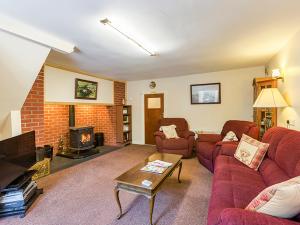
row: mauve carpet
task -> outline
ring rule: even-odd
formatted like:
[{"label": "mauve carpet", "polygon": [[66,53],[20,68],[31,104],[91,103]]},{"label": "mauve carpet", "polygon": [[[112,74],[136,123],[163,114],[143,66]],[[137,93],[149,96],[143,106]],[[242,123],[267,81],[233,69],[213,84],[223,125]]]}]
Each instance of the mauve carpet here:
[{"label": "mauve carpet", "polygon": [[[130,145],[119,150],[109,153],[88,161],[58,172],[43,178],[38,181],[38,186],[44,188],[44,194],[41,195],[30,209],[25,218],[20,218],[16,216],[0,219],[0,225],[68,225],[145,225],[149,224],[149,201],[144,197],[120,191],[120,198],[124,214],[120,220],[115,219],[118,213],[118,208],[113,193],[114,183],[113,179],[140,162],[155,151],[154,146]],[[166,180],[162,188],[156,197],[153,216],[153,222],[158,225],[202,225],[206,224],[207,211],[211,188],[211,174],[205,168],[201,166],[196,158],[183,160],[183,167],[181,175],[182,184],[179,184],[176,179],[178,171],[177,169],[173,175]]]}]

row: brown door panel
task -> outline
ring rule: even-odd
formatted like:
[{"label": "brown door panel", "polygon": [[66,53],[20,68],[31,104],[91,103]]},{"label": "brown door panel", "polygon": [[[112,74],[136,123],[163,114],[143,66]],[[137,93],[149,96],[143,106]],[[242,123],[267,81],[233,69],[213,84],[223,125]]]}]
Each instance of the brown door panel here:
[{"label": "brown door panel", "polygon": [[155,144],[154,132],[158,130],[158,124],[159,120],[163,117],[164,109],[164,94],[145,94],[144,97],[144,105],[145,125],[145,144]]}]

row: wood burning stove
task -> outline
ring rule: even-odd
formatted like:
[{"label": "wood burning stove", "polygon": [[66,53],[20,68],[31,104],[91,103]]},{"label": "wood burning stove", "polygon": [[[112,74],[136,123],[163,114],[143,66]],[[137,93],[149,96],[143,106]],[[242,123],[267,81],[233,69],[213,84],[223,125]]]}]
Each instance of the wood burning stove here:
[{"label": "wood burning stove", "polygon": [[70,127],[70,150],[73,151],[80,151],[92,149],[94,146],[94,130],[93,132],[94,127],[90,126],[86,126],[88,127]]},{"label": "wood burning stove", "polygon": [[94,130],[93,132],[94,127],[90,126],[79,127],[75,127],[75,106],[70,104],[69,109],[69,115],[70,137],[70,147],[67,149],[60,151],[55,155],[59,156],[74,159],[78,159],[83,158],[99,153],[99,149],[95,148],[94,147]]}]

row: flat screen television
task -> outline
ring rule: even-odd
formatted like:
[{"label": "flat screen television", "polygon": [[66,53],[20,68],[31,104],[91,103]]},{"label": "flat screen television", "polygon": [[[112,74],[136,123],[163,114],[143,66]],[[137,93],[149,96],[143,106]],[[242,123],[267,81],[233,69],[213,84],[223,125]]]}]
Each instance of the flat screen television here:
[{"label": "flat screen television", "polygon": [[12,163],[18,165],[28,168],[30,168],[35,162],[35,148],[36,150],[35,141],[35,131],[31,131],[31,132],[26,133],[7,139],[0,141],[0,157],[1,159]]}]

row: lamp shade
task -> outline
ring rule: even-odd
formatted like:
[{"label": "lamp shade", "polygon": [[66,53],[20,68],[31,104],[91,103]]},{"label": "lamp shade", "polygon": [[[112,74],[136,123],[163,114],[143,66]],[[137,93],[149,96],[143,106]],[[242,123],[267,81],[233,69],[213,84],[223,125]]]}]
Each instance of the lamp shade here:
[{"label": "lamp shade", "polygon": [[258,108],[277,108],[284,107],[288,106],[288,105],[277,88],[264,88],[266,89],[262,89],[253,106],[253,107]]}]

